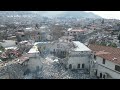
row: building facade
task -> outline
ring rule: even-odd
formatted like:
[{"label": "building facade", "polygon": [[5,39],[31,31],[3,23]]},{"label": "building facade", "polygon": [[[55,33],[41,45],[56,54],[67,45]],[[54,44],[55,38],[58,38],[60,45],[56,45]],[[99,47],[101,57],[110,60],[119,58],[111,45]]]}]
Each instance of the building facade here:
[{"label": "building facade", "polygon": [[95,74],[98,78],[103,79],[120,79],[120,57],[119,53],[120,55],[120,50],[119,48],[115,48],[106,46],[94,45],[89,45],[88,47],[94,52],[93,55],[93,61],[95,62],[94,65],[96,67],[92,68],[93,73],[92,71],[92,75],[94,72],[94,76]]}]

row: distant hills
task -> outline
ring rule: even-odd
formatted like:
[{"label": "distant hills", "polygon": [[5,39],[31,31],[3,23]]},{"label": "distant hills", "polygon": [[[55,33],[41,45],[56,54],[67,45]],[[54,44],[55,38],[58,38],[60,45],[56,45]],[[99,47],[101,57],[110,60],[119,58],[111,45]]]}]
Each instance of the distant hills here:
[{"label": "distant hills", "polygon": [[68,17],[79,18],[95,18],[93,19],[103,18],[95,14],[90,12],[78,11],[66,11],[60,12],[62,13],[56,12],[56,13],[52,11],[53,12],[47,12],[43,14],[41,14],[42,16],[53,17],[64,17],[68,18],[66,17],[70,18]]},{"label": "distant hills", "polygon": [[0,11],[0,16],[7,17],[9,17],[16,16],[14,17],[19,16],[35,16],[37,14],[30,11]]},{"label": "distant hills", "polygon": [[75,18],[80,18],[78,19],[85,18],[89,18],[98,19],[98,18],[100,19],[101,17],[92,13],[90,13],[82,11],[0,11],[0,24],[7,23],[14,23],[19,22],[24,24],[25,23],[39,23],[39,22],[47,20],[47,18],[53,18],[57,17],[70,18],[70,17]]},{"label": "distant hills", "polygon": [[11,16],[22,16],[20,17],[25,16],[29,16],[34,17],[32,16],[39,17],[44,16],[47,17],[51,17],[49,18],[54,17],[52,18],[57,17],[65,17],[66,19],[66,17],[81,18],[95,18],[93,19],[99,18],[103,18],[99,16],[94,14],[95,13],[80,11],[0,11],[0,16],[4,16],[4,17],[8,16],[6,17]]}]

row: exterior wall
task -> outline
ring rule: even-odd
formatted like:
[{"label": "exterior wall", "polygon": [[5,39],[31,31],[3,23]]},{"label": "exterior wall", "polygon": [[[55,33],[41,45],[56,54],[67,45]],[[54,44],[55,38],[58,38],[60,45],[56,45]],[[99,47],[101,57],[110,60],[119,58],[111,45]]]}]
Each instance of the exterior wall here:
[{"label": "exterior wall", "polygon": [[83,33],[84,35],[84,32],[71,31],[68,31],[67,34],[69,36],[74,36],[75,40],[80,40],[81,41],[84,37]]},{"label": "exterior wall", "polygon": [[[67,43],[56,43],[51,46],[50,51],[52,51],[53,52],[55,50],[56,52],[58,50],[64,51],[65,50],[65,47],[64,46],[66,46],[67,47],[68,44]],[[59,44],[59,47],[57,46]],[[65,45],[63,46],[63,44]]]},{"label": "exterior wall", "polygon": [[29,57],[39,57],[41,55],[38,53],[31,53],[30,52]]},{"label": "exterior wall", "polygon": [[100,76],[101,71],[103,73],[108,73],[112,78],[116,79],[120,79],[120,72],[116,71],[115,69],[115,65],[119,65],[117,64],[116,64],[107,60],[105,60],[105,64],[102,64],[103,59],[100,57],[96,57],[96,58],[98,65],[97,69],[98,71],[97,76]]},{"label": "exterior wall", "polygon": [[106,72],[107,73],[112,77],[110,78],[116,79],[120,79],[120,73],[117,73],[109,69],[102,66],[98,65],[98,71],[97,76],[100,77],[100,73],[102,73],[103,76]]},{"label": "exterior wall", "polygon": [[[69,65],[72,64],[72,68],[75,69],[77,69],[78,64],[80,64],[80,69],[82,69],[82,64],[84,64],[84,68],[87,69],[89,69],[90,63],[90,59],[87,54],[87,52],[83,54],[86,56],[80,57],[82,56],[69,57],[68,61],[67,68],[69,68]],[[81,52],[76,52],[76,54],[79,53]],[[73,53],[74,53],[74,52],[73,51]]]},{"label": "exterior wall", "polygon": [[80,69],[82,69],[82,64],[86,65],[85,66],[85,69],[89,69],[89,59],[86,57],[73,57],[69,58],[67,66],[68,69],[69,67],[69,65],[72,64],[72,69],[77,69],[78,64],[80,64]]},{"label": "exterior wall", "polygon": [[[60,43],[56,43],[52,45],[50,49],[50,53],[53,54],[53,55],[58,57],[59,58],[65,58],[68,54],[68,52],[70,49],[69,50],[70,46],[69,45],[71,44],[64,42],[58,42]],[[59,44],[59,45],[58,46],[58,44]]]}]

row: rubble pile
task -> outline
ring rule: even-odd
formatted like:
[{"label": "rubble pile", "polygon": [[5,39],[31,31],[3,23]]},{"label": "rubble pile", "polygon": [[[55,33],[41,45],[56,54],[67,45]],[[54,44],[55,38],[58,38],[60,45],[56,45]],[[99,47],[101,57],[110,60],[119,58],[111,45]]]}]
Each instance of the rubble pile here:
[{"label": "rubble pile", "polygon": [[24,67],[18,64],[10,64],[12,65],[8,65],[2,68],[1,67],[0,73],[0,77],[3,77],[1,78],[0,79],[4,79],[2,78],[6,79],[4,76],[8,75],[7,79],[23,79],[24,75],[23,77],[24,71]]},{"label": "rubble pile", "polygon": [[49,58],[48,58],[42,61],[42,67],[37,70],[34,72],[30,73],[30,74],[25,76],[25,79],[90,79],[89,74],[90,73],[87,73],[83,70],[73,70],[75,71],[68,70],[61,65],[58,61],[55,61]]}]

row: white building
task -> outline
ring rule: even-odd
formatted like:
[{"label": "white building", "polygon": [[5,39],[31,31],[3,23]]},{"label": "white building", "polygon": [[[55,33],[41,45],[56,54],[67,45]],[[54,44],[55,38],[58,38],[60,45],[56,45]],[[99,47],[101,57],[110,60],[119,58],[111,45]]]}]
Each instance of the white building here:
[{"label": "white building", "polygon": [[66,40],[62,40],[64,41],[59,41],[53,44],[51,49],[53,53],[54,51],[55,55],[58,54],[56,55],[61,57],[62,56],[64,57],[58,61],[63,64],[64,64],[66,68],[73,69],[89,69],[90,67],[90,60],[91,50],[86,46],[82,43],[78,41],[72,41],[70,42]]},{"label": "white building", "polygon": [[94,50],[94,56],[93,56],[95,61],[96,61],[94,70],[93,70],[95,75],[99,78],[114,79],[120,79],[120,49],[118,48],[109,47],[105,46],[93,45],[89,45],[89,47],[93,52]]},{"label": "white building", "polygon": [[50,49],[51,54],[55,54],[53,55],[60,57],[58,56],[62,57],[63,55],[63,58],[66,54],[72,47],[73,46],[72,43],[66,40],[63,40],[62,39],[52,42]]},{"label": "white building", "polygon": [[37,46],[34,45],[29,51],[29,53],[28,51],[29,57],[34,57],[32,58],[36,57],[39,57],[40,54]]},{"label": "white building", "polygon": [[86,31],[87,30],[77,29],[71,29],[71,28],[66,31],[68,32],[65,32],[65,35],[69,36],[73,36],[75,39],[76,40],[81,40],[81,39],[84,35]]},{"label": "white building", "polygon": [[89,71],[90,65],[90,58],[91,50],[86,46],[82,43],[78,41],[73,41],[74,46],[70,51],[68,56],[67,67],[67,68],[72,69],[88,69]]}]

